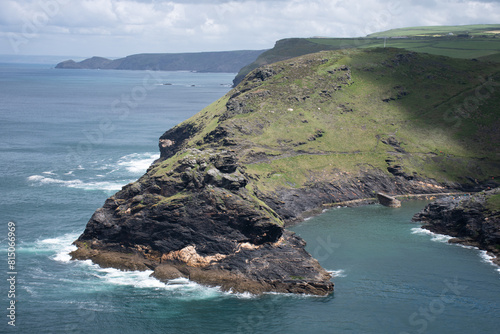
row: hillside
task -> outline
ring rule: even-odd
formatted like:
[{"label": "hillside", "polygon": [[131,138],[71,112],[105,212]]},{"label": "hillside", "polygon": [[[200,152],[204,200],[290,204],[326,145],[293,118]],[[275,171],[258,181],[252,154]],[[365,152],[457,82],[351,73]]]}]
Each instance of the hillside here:
[{"label": "hillside", "polygon": [[369,38],[399,37],[403,36],[410,37],[443,37],[453,35],[466,35],[475,37],[500,35],[500,24],[479,24],[477,25],[469,25],[447,26],[422,26],[393,29],[368,35]]},{"label": "hillside", "polygon": [[128,185],[109,199],[91,218],[84,232],[76,242],[79,249],[72,254],[75,259],[90,259],[104,266],[132,269],[154,268],[156,277],[166,279],[184,276],[205,284],[222,286],[226,290],[258,292],[270,291],[327,294],[333,290],[328,275],[304,249],[304,242],[286,229],[286,225],[303,219],[306,215],[338,202],[373,197],[378,191],[390,194],[437,193],[460,190],[476,190],[495,185],[500,173],[499,129],[500,73],[495,64],[411,52],[388,48],[380,49],[351,49],[315,53],[261,67],[251,72],[235,89],[191,118],[164,133],[159,142],[161,156],[138,181]]},{"label": "hillside", "polygon": [[406,50],[445,56],[456,58],[471,59],[475,58],[498,62],[500,54],[500,24],[492,24],[490,25],[445,26],[404,28],[391,30],[357,38],[331,38],[285,39],[277,42],[274,48],[264,52],[252,63],[242,68],[232,83],[236,85],[252,70],[260,66],[306,54],[329,50],[341,50],[353,48],[373,48],[386,47],[401,48]]},{"label": "hillside", "polygon": [[210,52],[190,53],[158,54],[137,54],[113,60],[100,57],[94,57],[78,62],[71,60],[64,61],[55,66],[59,69],[106,69],[129,70],[151,70],[174,71],[182,70],[202,72],[219,72],[236,73],[244,66],[254,61],[264,50],[252,51],[245,51]]}]

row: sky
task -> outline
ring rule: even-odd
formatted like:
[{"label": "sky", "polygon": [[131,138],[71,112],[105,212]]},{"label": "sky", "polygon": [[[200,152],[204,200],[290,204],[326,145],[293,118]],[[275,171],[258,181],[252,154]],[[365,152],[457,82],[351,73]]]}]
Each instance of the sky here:
[{"label": "sky", "polygon": [[397,28],[415,26],[479,24],[500,23],[500,0],[359,0],[169,0],[0,0],[0,55],[47,55],[88,57],[92,56],[119,57],[140,53],[163,53],[270,49],[277,40],[292,37],[362,37],[371,33]]}]

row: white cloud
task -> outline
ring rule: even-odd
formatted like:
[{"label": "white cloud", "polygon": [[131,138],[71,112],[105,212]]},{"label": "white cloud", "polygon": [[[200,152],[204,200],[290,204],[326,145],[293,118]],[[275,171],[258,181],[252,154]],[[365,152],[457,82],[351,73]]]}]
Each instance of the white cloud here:
[{"label": "white cloud", "polygon": [[[500,1],[484,0],[480,1],[448,0],[364,0],[360,1],[344,0],[205,0],[84,0],[80,1],[62,0],[2,0],[0,7],[0,53],[51,54],[122,56],[134,53],[149,52],[186,52],[197,51],[271,48],[276,40],[289,37],[329,36],[336,37],[356,37],[379,31],[406,26],[487,23],[500,22]],[[12,45],[12,36],[16,36],[26,43],[17,43],[17,51]],[[36,32],[24,39],[26,31]]]}]

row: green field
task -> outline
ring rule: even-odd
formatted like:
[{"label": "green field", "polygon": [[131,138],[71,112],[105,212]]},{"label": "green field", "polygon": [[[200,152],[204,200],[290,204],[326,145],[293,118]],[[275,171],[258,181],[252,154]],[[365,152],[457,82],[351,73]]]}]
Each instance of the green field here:
[{"label": "green field", "polygon": [[435,26],[411,27],[389,30],[368,35],[369,38],[385,38],[405,36],[408,37],[419,37],[417,36],[436,37],[449,36],[450,34],[457,35],[462,35],[467,34],[471,36],[492,36],[496,34],[500,34],[500,24],[482,24],[478,25],[470,25],[448,26]]},{"label": "green field", "polygon": [[261,54],[255,62],[241,69],[234,81],[235,84],[239,83],[250,71],[260,66],[303,55],[320,51],[335,50],[345,50],[355,48],[399,48],[417,52],[463,59],[477,59],[485,61],[500,62],[500,24],[483,25],[416,27],[390,30],[358,38],[313,38],[303,39],[297,38],[281,40],[276,43],[275,47]]},{"label": "green field", "polygon": [[372,34],[364,38],[349,38],[345,39],[335,38],[318,38],[306,39],[310,42],[326,46],[330,49],[339,48],[347,48],[351,47],[358,48],[387,47],[400,48],[413,51],[458,58],[466,59],[486,57],[500,53],[500,25],[468,25],[466,26],[440,26],[418,27],[395,29],[383,32]]}]

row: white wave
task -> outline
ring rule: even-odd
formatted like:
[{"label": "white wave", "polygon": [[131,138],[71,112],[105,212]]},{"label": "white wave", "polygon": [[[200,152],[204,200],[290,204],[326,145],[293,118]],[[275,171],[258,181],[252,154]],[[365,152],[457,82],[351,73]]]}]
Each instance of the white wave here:
[{"label": "white wave", "polygon": [[254,299],[258,297],[258,295],[250,293],[251,292],[236,293],[238,292],[229,291],[228,293],[232,295],[237,297],[239,299]]},{"label": "white wave", "polygon": [[31,182],[34,184],[42,185],[49,184],[62,184],[66,185],[71,186],[79,185],[83,183],[82,181],[77,179],[75,180],[62,180],[54,178],[47,177],[40,175],[32,175],[27,178],[29,182]]},{"label": "white wave", "polygon": [[139,288],[165,288],[166,284],[150,276],[154,272],[150,270],[146,271],[123,271],[113,268],[97,268],[98,276],[109,284],[118,285],[133,286]]},{"label": "white wave", "polygon": [[500,273],[500,266],[498,265],[494,262],[493,261],[495,258],[495,256],[490,255],[487,251],[483,250],[479,250],[479,255],[482,261],[487,263],[495,267],[497,272]]},{"label": "white wave", "polygon": [[[452,244],[462,248],[478,250],[481,260],[494,266],[498,269],[496,269],[500,274],[500,267],[493,262],[496,257],[489,255],[487,251],[478,249],[478,247],[466,245],[463,245],[459,243],[454,243]],[[430,231],[419,227],[420,228],[412,228],[412,234],[423,234],[432,236],[431,240],[439,242],[448,243],[449,240],[453,238],[453,237],[445,235],[439,234],[434,233]]]},{"label": "white wave", "polygon": [[32,175],[27,178],[28,182],[29,182],[34,186],[50,185],[52,184],[59,185],[67,187],[88,190],[94,190],[115,191],[119,190],[125,185],[132,181],[131,180],[123,181],[94,181],[84,182],[80,179],[68,180],[63,180],[55,178],[47,177],[40,175]]},{"label": "white wave", "polygon": [[341,269],[339,270],[327,270],[332,276],[333,278],[346,277],[347,277],[345,270]]},{"label": "white wave", "polygon": [[110,192],[115,191],[121,190],[122,187],[127,184],[131,182],[133,180],[128,180],[126,181],[122,181],[112,182],[108,181],[92,182],[81,183],[80,185],[70,186],[70,187],[83,189],[86,190],[101,190]]},{"label": "white wave", "polygon": [[37,249],[42,249],[50,251],[55,252],[55,253],[51,258],[56,261],[66,263],[70,262],[71,259],[70,252],[76,250],[76,246],[71,243],[78,238],[78,234],[66,234],[60,237],[44,239],[36,243]]},{"label": "white wave", "polygon": [[428,230],[420,227],[411,228],[412,234],[420,234],[427,235],[431,236],[431,241],[441,242],[444,243],[448,243],[449,240],[453,238],[453,237],[446,235],[435,233]]},{"label": "white wave", "polygon": [[214,287],[207,287],[194,282],[186,278],[179,278],[171,280],[165,283],[151,276],[153,270],[141,271],[124,271],[113,268],[102,268],[88,260],[84,261],[77,261],[89,267],[94,272],[94,276],[107,284],[114,286],[130,286],[135,288],[148,289],[155,289],[164,291],[170,293],[172,296],[183,299],[204,299],[216,297],[224,295],[220,288]]},{"label": "white wave", "polygon": [[42,172],[42,174],[51,175],[55,176],[56,174],[52,172],[54,171],[44,171],[46,172]]},{"label": "white wave", "polygon": [[496,257],[491,256],[488,252],[484,250],[480,250],[480,256],[483,261],[487,263],[493,263],[493,261],[492,260]]},{"label": "white wave", "polygon": [[157,153],[134,153],[122,157],[119,159],[118,164],[119,166],[124,168],[131,173],[137,174],[145,172],[152,163],[161,156]]}]

